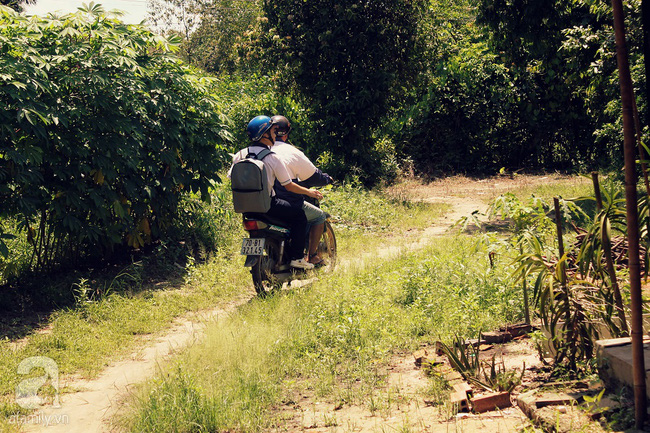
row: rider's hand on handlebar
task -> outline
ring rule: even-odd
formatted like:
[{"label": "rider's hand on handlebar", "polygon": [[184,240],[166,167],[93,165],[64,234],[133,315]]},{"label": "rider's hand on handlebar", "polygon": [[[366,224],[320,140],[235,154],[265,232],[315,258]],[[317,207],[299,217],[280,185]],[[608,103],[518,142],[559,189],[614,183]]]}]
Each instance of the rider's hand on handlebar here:
[{"label": "rider's hand on handlebar", "polygon": [[319,200],[323,198],[323,194],[319,191],[314,189],[310,189],[309,192],[310,192],[309,196],[311,197]]}]

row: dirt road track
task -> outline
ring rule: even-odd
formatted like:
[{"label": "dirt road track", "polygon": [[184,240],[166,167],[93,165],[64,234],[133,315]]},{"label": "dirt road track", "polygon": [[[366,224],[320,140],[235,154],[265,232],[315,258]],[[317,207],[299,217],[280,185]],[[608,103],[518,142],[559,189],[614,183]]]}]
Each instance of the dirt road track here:
[{"label": "dirt road track", "polygon": [[[25,432],[44,432],[87,433],[116,431],[111,421],[120,408],[123,396],[129,394],[135,385],[154,376],[158,367],[177,352],[189,346],[202,337],[207,324],[224,317],[251,298],[244,295],[224,307],[201,313],[196,313],[179,320],[165,334],[155,338],[153,343],[133,353],[130,357],[107,368],[97,379],[89,380],[62,379],[60,386],[79,390],[78,392],[66,393],[61,396],[61,408],[46,407],[39,413],[43,419],[68,421],[64,423],[51,423],[46,427],[42,424],[25,425]],[[425,229],[418,237],[418,241],[405,247],[389,247],[379,254],[384,258],[398,254],[405,249],[415,249],[425,246],[432,237],[442,235],[461,217],[470,215],[475,209],[484,212],[488,206],[482,198],[505,191],[517,185],[548,182],[550,178],[546,176],[512,180],[505,178],[478,181],[465,178],[454,178],[425,185],[414,185],[405,193],[425,201],[449,203],[453,209],[437,223]],[[511,431],[514,426],[508,419],[499,417],[474,420],[461,420],[450,429],[460,428],[464,431],[484,431],[488,432]],[[390,380],[401,383],[413,374],[412,367],[404,370],[399,366],[406,361],[397,359]],[[448,424],[428,425],[426,431],[450,431]],[[358,426],[367,415],[356,417],[351,411],[348,422]],[[417,407],[412,415],[423,416],[434,409]],[[321,415],[327,411],[327,404],[313,411],[314,416]],[[514,424],[518,423],[519,415],[515,414]],[[376,419],[369,421],[375,423],[373,429],[377,427]],[[308,425],[317,421],[306,421]],[[490,424],[496,428],[487,428]],[[365,427],[371,427],[364,422]]]},{"label": "dirt road track", "polygon": [[[242,297],[233,301],[223,308],[193,314],[178,320],[165,334],[155,338],[153,343],[133,353],[130,357],[107,368],[97,379],[89,380],[61,379],[60,388],[67,386],[81,391],[70,393],[64,393],[60,398],[61,408],[46,407],[39,412],[43,421],[38,424],[27,424],[25,431],[30,432],[44,431],[50,433],[89,433],[114,431],[111,421],[115,413],[120,409],[122,396],[127,395],[132,391],[134,385],[154,376],[160,364],[171,357],[179,350],[183,350],[201,338],[207,325],[225,316],[250,299],[249,297]],[[45,419],[51,425],[45,426]]]}]

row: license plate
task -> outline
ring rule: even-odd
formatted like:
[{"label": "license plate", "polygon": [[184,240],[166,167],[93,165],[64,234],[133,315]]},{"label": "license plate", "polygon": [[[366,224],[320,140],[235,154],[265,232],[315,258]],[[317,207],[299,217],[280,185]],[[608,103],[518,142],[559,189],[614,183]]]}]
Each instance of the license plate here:
[{"label": "license plate", "polygon": [[241,255],[263,255],[265,240],[264,238],[248,238],[243,240],[241,250]]}]

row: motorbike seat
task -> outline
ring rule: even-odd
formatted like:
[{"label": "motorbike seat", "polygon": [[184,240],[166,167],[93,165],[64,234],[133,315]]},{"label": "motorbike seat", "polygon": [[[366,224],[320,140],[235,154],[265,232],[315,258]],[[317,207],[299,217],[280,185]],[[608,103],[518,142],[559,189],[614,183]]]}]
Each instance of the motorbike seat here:
[{"label": "motorbike seat", "polygon": [[278,218],[275,218],[263,213],[244,213],[243,215],[244,219],[250,220],[253,219],[262,221],[266,223],[276,225],[284,228],[288,228],[286,221]]}]

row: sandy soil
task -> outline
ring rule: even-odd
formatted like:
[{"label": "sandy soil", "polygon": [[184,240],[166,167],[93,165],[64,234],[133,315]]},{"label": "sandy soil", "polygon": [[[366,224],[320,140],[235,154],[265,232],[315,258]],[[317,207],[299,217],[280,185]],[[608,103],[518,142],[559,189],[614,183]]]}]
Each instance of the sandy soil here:
[{"label": "sandy soil", "polygon": [[[307,397],[289,411],[284,431],[342,432],[403,431],[444,432],[455,431],[508,432],[519,431],[528,419],[516,408],[479,415],[463,414],[450,416],[438,407],[426,405],[421,396],[421,389],[428,384],[424,373],[415,367],[411,354],[394,358],[388,369],[388,383],[385,390],[378,390],[378,393],[394,393],[400,397],[392,406],[382,411],[371,412],[368,408],[355,406],[342,408]],[[37,431],[79,433],[115,431],[110,422],[119,409],[124,396],[129,394],[135,385],[152,377],[164,362],[202,337],[206,324],[226,316],[249,299],[243,296],[224,307],[189,316],[179,320],[164,334],[157,337],[126,359],[109,367],[96,380],[84,381],[73,378],[61,378],[61,386],[80,391],[61,395],[61,408],[46,408],[41,411],[42,419],[52,419],[51,425],[45,427],[44,423],[28,425],[26,431]],[[392,189],[390,193],[432,202],[443,202],[451,205],[452,210],[442,219],[418,234],[418,241],[405,247],[412,249],[426,245],[431,238],[443,234],[461,217],[470,215],[473,211],[486,212],[488,199],[513,188],[557,181],[564,178],[558,175],[538,176],[497,177],[489,179],[475,180],[463,177],[454,177],[423,185],[414,181]],[[404,247],[386,249],[378,253],[384,257],[398,254]],[[533,348],[527,348],[521,356],[530,357]]]},{"label": "sandy soil", "polygon": [[[464,432],[481,432],[494,433],[517,432],[529,425],[528,418],[516,407],[512,407],[480,414],[466,413],[456,413],[450,404],[433,405],[428,402],[423,392],[430,381],[422,369],[416,367],[412,353],[393,357],[388,368],[386,386],[377,390],[378,408],[372,411],[368,405],[337,406],[331,403],[319,401],[309,396],[298,397],[292,407],[283,409],[283,418],[288,420],[280,431],[337,432],[386,432],[397,431],[442,433],[459,431]],[[506,345],[500,346],[496,349],[503,352],[503,360],[514,368],[522,368],[521,362],[525,360],[527,366],[539,363],[528,340]],[[488,360],[492,355],[485,354]]]}]

